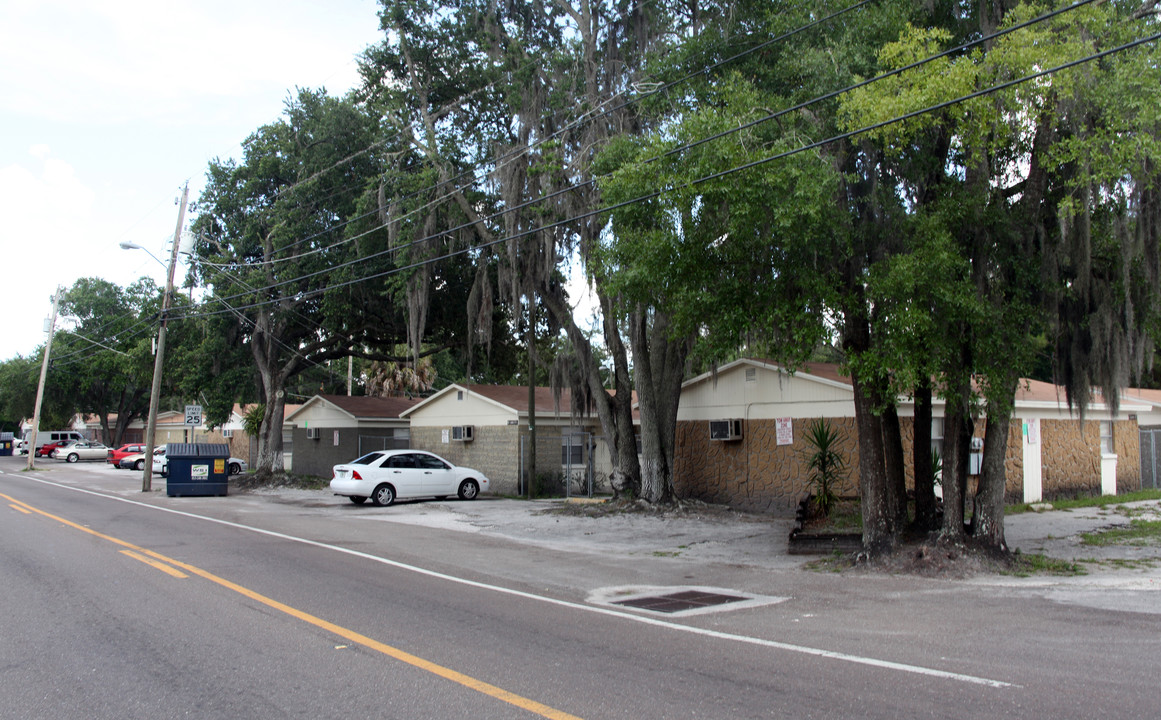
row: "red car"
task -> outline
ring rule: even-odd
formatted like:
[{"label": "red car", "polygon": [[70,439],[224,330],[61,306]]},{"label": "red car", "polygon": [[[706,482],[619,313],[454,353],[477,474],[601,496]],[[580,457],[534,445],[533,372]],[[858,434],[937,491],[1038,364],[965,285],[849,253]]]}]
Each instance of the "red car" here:
[{"label": "red car", "polygon": [[114,449],[110,449],[107,453],[106,461],[116,467],[121,459],[132,454],[145,453],[145,444],[127,444]]},{"label": "red car", "polygon": [[47,443],[35,449],[35,457],[51,457],[53,451],[59,447],[65,445],[68,441],[61,440],[63,441]]}]

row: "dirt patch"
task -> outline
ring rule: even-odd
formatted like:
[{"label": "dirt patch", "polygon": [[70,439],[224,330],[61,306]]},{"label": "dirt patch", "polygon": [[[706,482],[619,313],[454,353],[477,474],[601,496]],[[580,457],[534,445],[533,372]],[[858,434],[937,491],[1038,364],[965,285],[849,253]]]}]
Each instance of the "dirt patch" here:
[{"label": "dirt patch", "polygon": [[693,499],[679,500],[671,504],[655,504],[642,500],[618,499],[601,502],[566,502],[554,507],[543,510],[536,514],[596,518],[629,515],[660,518],[674,518],[728,522],[751,522],[756,523],[769,522],[770,517],[762,515],[742,512],[723,505],[712,504]]},{"label": "dirt patch", "polygon": [[863,552],[831,557],[807,564],[812,569],[869,574],[899,574],[956,579],[962,579],[984,574],[1026,574],[1038,571],[1021,556],[974,543],[971,539],[956,543],[930,538],[908,540],[901,543],[889,554],[872,557]]},{"label": "dirt patch", "polygon": [[228,487],[230,493],[244,494],[260,490],[289,489],[319,490],[328,487],[330,481],[313,477],[299,476],[288,474],[268,474],[263,477],[253,472],[230,477]]}]

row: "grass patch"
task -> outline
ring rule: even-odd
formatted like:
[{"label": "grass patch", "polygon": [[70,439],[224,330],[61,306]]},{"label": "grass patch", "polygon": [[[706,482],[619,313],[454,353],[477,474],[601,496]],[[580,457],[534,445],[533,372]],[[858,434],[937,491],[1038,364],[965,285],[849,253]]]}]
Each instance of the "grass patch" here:
[{"label": "grass patch", "polygon": [[1088,574],[1082,564],[1049,557],[1042,554],[1024,554],[1017,551],[1011,555],[1010,567],[1003,574],[1025,577],[1036,575],[1078,576]]},{"label": "grass patch", "polygon": [[1161,545],[1161,520],[1150,520],[1132,519],[1128,527],[1118,527],[1105,529],[1094,532],[1081,534],[1081,541],[1083,545],[1096,546],[1125,545],[1134,546],[1154,546]]},{"label": "grass patch", "polygon": [[840,551],[834,551],[830,555],[814,560],[808,562],[803,565],[804,569],[817,572],[840,573],[854,566],[854,561],[852,556],[844,554]]},{"label": "grass patch", "polygon": [[[1055,500],[1049,503],[1054,510],[1066,510],[1085,507],[1102,507],[1132,502],[1152,500],[1161,500],[1161,490],[1148,489],[1123,494]],[[1028,503],[1006,506],[1005,513],[1011,515],[1034,511]]]}]

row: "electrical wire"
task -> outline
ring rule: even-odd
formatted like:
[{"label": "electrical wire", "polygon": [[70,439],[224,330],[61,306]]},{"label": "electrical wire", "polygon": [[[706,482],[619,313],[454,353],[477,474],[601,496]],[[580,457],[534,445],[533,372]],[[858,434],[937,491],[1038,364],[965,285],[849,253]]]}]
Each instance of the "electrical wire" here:
[{"label": "electrical wire", "polygon": [[[687,143],[642,161],[646,164],[769,121],[894,76],[944,57],[961,52],[970,47],[987,42],[1091,3],[1096,0],[1080,0],[1069,6],[1046,13],[1012,27],[1003,29],[879,75],[834,91],[706,138]],[[256,292],[264,292],[356,265],[470,228],[481,222],[491,222],[508,214],[534,206],[592,184],[600,180],[603,176],[596,176],[585,181],[538,197],[485,216],[391,248],[259,288]],[[509,236],[504,239],[515,239],[604,212],[620,205],[567,219],[551,225]],[[385,228],[391,223],[384,223],[347,239],[353,241]],[[228,301],[248,297],[250,292],[224,296]],[[462,253],[457,252],[430,260],[436,262]],[[407,266],[398,270],[416,269],[427,262]],[[484,248],[498,243],[490,242],[475,247]],[[392,273],[388,271],[371,277],[379,277]],[[640,199],[642,201],[657,196],[651,195]]]},{"label": "electrical wire", "polygon": [[[823,17],[764,41],[755,46],[637,96],[603,111],[591,110],[565,125],[558,130],[527,145],[499,156],[483,171],[493,172],[529,153],[535,148],[559,138],[572,129],[600,119],[628,106],[665,92],[691,79],[705,75],[720,67],[801,33],[830,22],[878,0],[861,0],[861,1]],[[456,182],[472,173],[472,182],[461,185],[368,232],[385,227],[392,222],[399,222],[452,197],[457,193],[473,186],[480,181],[477,174],[481,169],[463,172],[453,178],[405,195],[402,199],[414,197],[424,192],[436,191],[442,186]],[[352,218],[279,249],[284,250],[300,245],[344,227],[352,222],[377,214],[377,209]],[[270,259],[264,262],[275,263],[296,260],[307,255],[319,253],[350,243],[361,235],[338,241],[328,246],[290,257]],[[440,115],[477,93],[493,87],[495,82],[466,94],[437,110],[435,115]],[[606,99],[602,104],[610,104],[625,93],[621,92]],[[379,145],[398,138],[401,132],[372,146]],[[648,3],[642,2],[629,12],[633,12]],[[371,149],[351,155],[351,159]],[[340,161],[331,168],[337,167],[345,161]]]},{"label": "electrical wire", "polygon": [[[1043,70],[995,85],[889,119],[836,135],[693,180],[618,203],[578,214],[562,220],[533,228],[439,256],[389,270],[329,285],[326,290],[348,286],[410,270],[512,240],[564,226],[585,219],[655,198],[675,191],[689,188],[736,173],[799,154],[917,117],[941,110],[951,106],[1035,80],[1156,41],[1161,38],[1161,32],[1153,35],[1133,41]],[[237,306],[238,310],[252,309],[283,301],[283,298]],[[205,317],[220,313],[190,313],[183,317]],[[266,289],[272,289],[287,283],[278,283]],[[446,231],[431,237],[437,237],[451,231]],[[315,273],[299,279],[304,279],[320,273]]]}]

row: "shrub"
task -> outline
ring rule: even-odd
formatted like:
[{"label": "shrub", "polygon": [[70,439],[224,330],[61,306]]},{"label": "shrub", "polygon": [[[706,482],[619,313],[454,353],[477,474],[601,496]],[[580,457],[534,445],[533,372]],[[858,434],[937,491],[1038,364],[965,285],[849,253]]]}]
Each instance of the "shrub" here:
[{"label": "shrub", "polygon": [[809,472],[808,480],[814,489],[816,508],[821,515],[828,517],[837,499],[834,488],[845,474],[846,461],[837,450],[843,436],[824,418],[817,418],[808,425],[804,437],[805,442],[810,446],[807,458],[807,465]]}]

